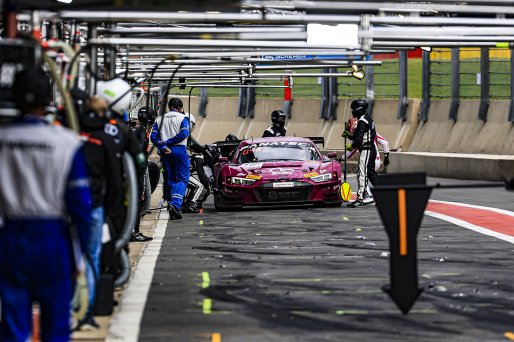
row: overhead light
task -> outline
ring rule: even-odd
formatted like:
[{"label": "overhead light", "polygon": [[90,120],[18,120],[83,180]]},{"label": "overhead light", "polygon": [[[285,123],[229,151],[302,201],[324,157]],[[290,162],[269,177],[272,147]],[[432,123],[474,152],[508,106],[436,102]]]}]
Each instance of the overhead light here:
[{"label": "overhead light", "polygon": [[424,51],[431,52],[432,48],[428,46],[424,47],[420,47],[420,49]]},{"label": "overhead light", "polygon": [[73,0],[57,0],[57,2],[65,3],[68,4],[72,3]]},{"label": "overhead light", "polygon": [[352,64],[352,70],[353,68],[352,75],[353,77],[357,79],[361,80],[365,77],[365,73],[360,66],[358,66],[354,64]]},{"label": "overhead light", "polygon": [[312,45],[342,46],[353,45],[358,45],[358,25],[354,24],[340,24],[335,26],[331,25],[315,24],[307,24],[307,44]]}]

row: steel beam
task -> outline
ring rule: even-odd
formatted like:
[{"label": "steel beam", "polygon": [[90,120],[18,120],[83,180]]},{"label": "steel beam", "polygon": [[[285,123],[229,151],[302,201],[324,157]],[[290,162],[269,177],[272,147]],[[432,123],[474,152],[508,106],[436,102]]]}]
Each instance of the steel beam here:
[{"label": "steel beam", "polygon": [[460,103],[460,59],[459,48],[455,47],[451,49],[451,100],[449,114],[449,119],[455,121],[457,120],[458,110]]},{"label": "steel beam", "polygon": [[479,111],[478,115],[479,119],[483,121],[487,121],[487,115],[490,102],[490,88],[489,59],[489,48],[481,48],[480,67],[480,100]]}]

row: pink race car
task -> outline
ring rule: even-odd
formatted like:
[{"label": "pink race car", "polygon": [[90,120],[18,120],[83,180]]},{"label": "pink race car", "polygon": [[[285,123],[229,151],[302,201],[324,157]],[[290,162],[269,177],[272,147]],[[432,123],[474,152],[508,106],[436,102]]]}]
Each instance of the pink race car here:
[{"label": "pink race car", "polygon": [[240,208],[244,206],[250,206],[304,204],[312,204],[326,206],[340,206],[342,201],[337,193],[341,183],[341,164],[335,160],[335,153],[328,154],[330,158],[322,156],[319,150],[312,140],[308,138],[292,137],[273,137],[268,138],[249,139],[238,142],[221,143],[226,150],[227,145],[232,144],[232,150],[229,156],[220,157],[218,162],[214,167],[214,199],[215,207],[219,210]]}]

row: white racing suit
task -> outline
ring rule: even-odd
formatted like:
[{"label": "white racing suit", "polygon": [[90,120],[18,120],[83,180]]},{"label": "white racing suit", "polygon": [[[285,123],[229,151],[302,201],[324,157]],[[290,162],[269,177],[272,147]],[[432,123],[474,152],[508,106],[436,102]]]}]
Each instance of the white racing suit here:
[{"label": "white racing suit", "polygon": [[185,206],[189,206],[193,210],[197,208],[199,209],[202,208],[202,203],[206,200],[210,193],[210,186],[209,179],[212,178],[212,170],[207,166],[203,165],[203,156],[198,154],[191,156],[191,176],[189,180]]},{"label": "white racing suit", "polygon": [[189,144],[189,150],[193,153],[190,158],[191,162],[191,176],[188,183],[186,199],[183,207],[184,212],[196,212],[202,208],[202,204],[206,200],[210,193],[211,183],[213,176],[211,168],[205,163],[203,154],[206,148],[199,144],[195,139],[191,138]]}]

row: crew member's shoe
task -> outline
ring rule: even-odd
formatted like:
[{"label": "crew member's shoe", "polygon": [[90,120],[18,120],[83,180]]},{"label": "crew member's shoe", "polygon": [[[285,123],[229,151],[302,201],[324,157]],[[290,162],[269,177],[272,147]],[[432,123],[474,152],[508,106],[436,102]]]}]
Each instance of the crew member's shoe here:
[{"label": "crew member's shoe", "polygon": [[196,205],[192,204],[194,205],[190,205],[183,207],[182,212],[185,213],[200,213],[200,210]]},{"label": "crew member's shoe", "polygon": [[182,219],[182,216],[179,210],[177,209],[172,205],[168,205],[169,219],[174,220],[178,219]]},{"label": "crew member's shoe", "polygon": [[133,242],[144,242],[153,240],[153,238],[151,237],[146,236],[140,232],[133,232],[130,241]]},{"label": "crew member's shoe", "polygon": [[354,201],[347,204],[347,207],[352,208],[361,207],[366,205],[368,203],[365,203],[362,199],[358,199]]},{"label": "crew member's shoe", "polygon": [[373,204],[374,202],[374,198],[370,196],[371,197],[366,197],[363,199],[363,203],[367,205],[368,204]]},{"label": "crew member's shoe", "polygon": [[99,324],[97,323],[92,314],[87,314],[85,318],[78,323],[78,326],[73,330],[80,331],[86,331],[99,330],[100,328]]}]

